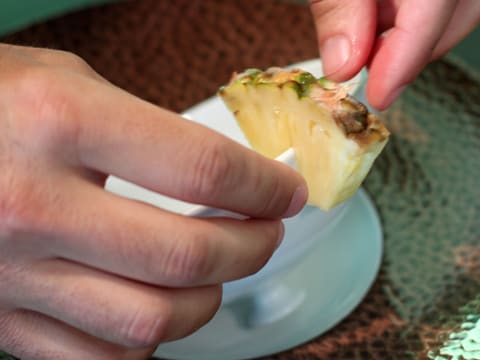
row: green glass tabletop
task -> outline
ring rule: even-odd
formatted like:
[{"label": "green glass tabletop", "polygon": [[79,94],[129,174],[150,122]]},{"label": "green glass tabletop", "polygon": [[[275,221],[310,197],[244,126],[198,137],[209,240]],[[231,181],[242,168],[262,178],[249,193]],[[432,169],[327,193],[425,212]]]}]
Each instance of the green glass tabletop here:
[{"label": "green glass tabletop", "polygon": [[389,302],[392,313],[392,325],[385,333],[385,338],[396,334],[400,339],[404,336],[404,349],[431,359],[480,359],[480,232],[480,79],[476,73],[451,60],[443,60],[430,65],[391,108],[383,114],[393,134],[390,144],[366,181],[366,187],[375,199],[383,220],[385,239],[385,252],[383,268],[379,279],[385,300]]}]

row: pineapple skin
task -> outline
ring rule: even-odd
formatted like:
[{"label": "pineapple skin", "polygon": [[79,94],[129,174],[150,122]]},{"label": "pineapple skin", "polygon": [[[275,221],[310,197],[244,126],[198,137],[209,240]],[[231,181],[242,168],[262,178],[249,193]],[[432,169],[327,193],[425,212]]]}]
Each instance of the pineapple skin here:
[{"label": "pineapple skin", "polygon": [[329,210],[352,196],[360,186],[374,162],[388,141],[389,132],[380,121],[361,104],[349,95],[344,88],[326,79],[316,79],[310,74],[299,69],[289,70],[278,68],[271,68],[265,71],[249,70],[239,75],[234,74],[230,83],[220,89],[219,94],[227,107],[234,115],[240,128],[253,148],[266,157],[275,158],[292,146],[295,151],[298,171],[305,177],[309,190],[308,203],[324,210]]}]

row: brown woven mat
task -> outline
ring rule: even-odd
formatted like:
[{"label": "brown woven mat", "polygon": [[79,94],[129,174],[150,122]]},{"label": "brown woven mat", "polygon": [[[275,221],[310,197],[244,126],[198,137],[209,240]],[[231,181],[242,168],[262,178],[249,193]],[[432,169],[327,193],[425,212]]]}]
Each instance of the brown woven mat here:
[{"label": "brown woven mat", "polygon": [[268,0],[231,1],[215,0],[177,0],[173,1],[139,0],[103,6],[74,14],[36,26],[6,38],[7,42],[19,43],[63,49],[75,52],[84,58],[101,74],[116,84],[145,99],[173,110],[180,111],[214,94],[218,87],[230,77],[232,71],[249,67],[265,67],[275,64],[279,66],[318,56],[312,18],[307,7],[293,4],[284,4]]}]

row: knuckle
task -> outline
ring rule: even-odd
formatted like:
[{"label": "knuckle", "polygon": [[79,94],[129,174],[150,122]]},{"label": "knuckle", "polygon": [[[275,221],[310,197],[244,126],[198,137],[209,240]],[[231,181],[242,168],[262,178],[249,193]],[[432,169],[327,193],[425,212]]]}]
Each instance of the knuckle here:
[{"label": "knuckle", "polygon": [[156,310],[157,313],[152,313],[151,308],[144,307],[132,313],[132,316],[125,322],[124,326],[120,326],[120,338],[124,344],[132,348],[142,348],[154,346],[168,339],[171,329],[171,325],[173,317],[173,311],[171,303],[163,303],[158,307],[161,311]]},{"label": "knuckle", "polygon": [[283,190],[282,184],[278,176],[272,176],[269,178],[269,182],[268,186],[258,186],[257,188],[264,189],[265,193],[264,194],[265,198],[262,204],[260,204],[257,211],[260,216],[274,216],[281,215],[286,209],[288,203],[283,204],[279,204],[279,200],[284,198],[283,194]]},{"label": "knuckle", "polygon": [[0,254],[12,252],[17,254],[24,250],[20,243],[32,240],[37,241],[45,234],[54,229],[56,221],[52,219],[58,219],[58,207],[64,208],[61,191],[54,183],[53,176],[46,182],[39,181],[39,170],[34,162],[10,158],[4,159],[0,154],[0,165],[5,169],[0,175],[0,187],[2,191],[0,195]]},{"label": "knuckle", "polygon": [[205,310],[205,314],[197,328],[193,329],[192,332],[209,322],[217,312],[220,307],[222,303],[222,296],[223,294],[222,285],[214,285],[216,286],[211,286],[209,290],[211,294],[210,295],[211,300]]},{"label": "knuckle", "polygon": [[272,254],[273,253],[269,251],[265,251],[251,261],[250,266],[249,266],[245,268],[246,272],[244,275],[247,276],[255,274],[258,272],[266,265]]},{"label": "knuckle", "polygon": [[75,123],[69,120],[73,111],[73,103],[70,99],[70,91],[64,86],[65,81],[59,73],[46,67],[36,66],[32,66],[23,72],[23,76],[18,79],[14,87],[16,90],[17,128],[17,132],[24,134],[23,138],[36,140],[31,143],[46,147],[58,143],[58,139],[63,139],[66,132]]},{"label": "knuckle", "polygon": [[310,0],[310,5],[313,12],[313,15],[317,20],[321,18],[326,19],[340,9],[345,8],[348,4],[343,1],[333,0]]},{"label": "knuckle", "polygon": [[35,221],[35,211],[33,210],[35,202],[32,195],[32,189],[23,182],[11,178],[10,181],[2,181],[3,189],[7,189],[0,198],[0,238],[3,245],[10,240],[16,241],[17,238],[21,238],[21,235],[31,230]]},{"label": "knuckle", "polygon": [[[31,178],[18,173],[5,188],[10,190],[0,196],[0,241],[1,253],[27,254],[31,251],[32,247],[36,249],[37,255],[49,253],[50,249],[46,246],[41,246],[40,241],[52,235],[59,224],[58,220],[58,208],[65,208],[61,196],[55,188],[48,186],[40,186]],[[6,183],[0,179],[0,186]]]},{"label": "knuckle", "polygon": [[19,348],[22,344],[25,339],[21,330],[17,324],[16,320],[18,311],[0,311],[0,327],[2,330],[2,335],[0,338],[0,348],[6,351],[13,351]]},{"label": "knuckle", "polygon": [[[46,67],[38,65],[33,66],[25,66],[22,71],[17,72],[16,76],[13,80],[13,85],[20,100],[24,101],[23,105],[29,105],[35,109],[41,105],[46,97],[46,94],[51,94],[55,78],[50,69]],[[28,108],[29,111],[34,109]]]},{"label": "knuckle", "polygon": [[227,143],[221,140],[216,140],[204,145],[202,151],[194,163],[192,185],[188,187],[190,192],[187,197],[200,201],[206,199],[213,201],[224,192],[225,189],[230,187],[233,176],[234,168],[234,164],[229,155],[229,151]]},{"label": "knuckle", "polygon": [[2,255],[0,258],[0,318],[2,315],[2,309],[10,309],[15,307],[17,292],[25,283],[26,278],[32,274],[28,271],[27,266],[18,262],[7,259]]},{"label": "knuckle", "polygon": [[165,264],[165,274],[168,279],[176,284],[181,286],[202,283],[207,279],[212,271],[211,256],[211,249],[209,236],[200,231],[192,235],[189,239],[178,241],[173,247],[166,257]]},{"label": "knuckle", "polygon": [[[91,359],[102,360],[128,360],[149,359],[155,359],[151,357],[154,352],[156,348],[155,347],[135,349],[125,349],[117,347],[116,351],[112,351],[109,347],[104,357],[91,357]],[[80,359],[84,360],[84,358]]]},{"label": "knuckle", "polygon": [[[52,62],[51,60],[52,65],[56,65],[73,71],[79,74],[85,75],[89,78],[102,81],[103,82],[107,82],[102,76],[98,74],[90,64],[80,56],[74,53],[66,51],[58,50],[53,51],[49,51],[49,56],[53,57]],[[48,64],[48,58],[47,61]]]},{"label": "knuckle", "polygon": [[59,50],[54,50],[56,51],[51,52],[51,55],[56,58],[54,62],[55,63],[83,74],[90,76],[99,76],[90,65],[80,56],[72,52]]},{"label": "knuckle", "polygon": [[66,95],[66,92],[62,91],[61,86],[54,81],[47,79],[41,79],[42,83],[35,86],[40,87],[40,92],[41,96],[39,96],[37,101],[34,105],[37,114],[39,114],[39,118],[42,122],[42,126],[45,126],[49,134],[57,130],[63,129],[65,124],[64,120],[69,117],[70,103],[71,103]]},{"label": "knuckle", "polygon": [[55,49],[54,53],[59,59],[67,65],[71,65],[72,66],[81,68],[90,69],[90,67],[86,61],[81,57],[74,53],[68,51],[56,50]]},{"label": "knuckle", "polygon": [[222,301],[222,285],[215,285],[207,288],[203,288],[202,291],[207,291],[209,302],[204,302],[202,307],[198,308],[198,312],[196,320],[191,322],[189,325],[185,324],[183,331],[174,335],[173,337],[168,339],[168,341],[175,340],[190,335],[205,325],[214,317],[221,305]]},{"label": "knuckle", "polygon": [[216,285],[218,286],[213,286],[213,296],[214,300],[212,303],[212,307],[210,308],[210,312],[207,317],[204,324],[206,324],[216,313],[220,307],[222,303],[223,293],[223,289],[221,285]]},{"label": "knuckle", "polygon": [[262,233],[263,241],[261,241],[262,246],[257,248],[256,254],[252,254],[252,255],[249,259],[249,263],[245,267],[245,275],[251,275],[256,273],[262,269],[267,263],[270,259],[274,252],[276,248],[276,244],[279,237],[280,228],[277,221],[272,221],[266,220],[262,226]]},{"label": "knuckle", "polygon": [[[309,0],[310,4],[312,7],[315,6],[323,6],[321,5],[325,6],[325,0]],[[328,1],[327,2],[328,4]]]}]

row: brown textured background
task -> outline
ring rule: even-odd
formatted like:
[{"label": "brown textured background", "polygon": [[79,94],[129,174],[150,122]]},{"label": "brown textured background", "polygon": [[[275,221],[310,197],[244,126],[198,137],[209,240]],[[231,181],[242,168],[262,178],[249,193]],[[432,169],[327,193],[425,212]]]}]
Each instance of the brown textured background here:
[{"label": "brown textured background", "polygon": [[274,64],[281,65],[318,56],[312,18],[306,6],[266,0],[231,0],[227,1],[217,0],[139,0],[103,6],[63,17],[31,28],[6,38],[6,42],[58,48],[72,51],[83,57],[101,74],[116,84],[145,99],[167,108],[180,111],[214,94],[219,85],[225,82],[234,70],[250,67],[266,67]]},{"label": "brown textured background", "polygon": [[[436,351],[449,332],[455,330],[467,314],[478,313],[480,309],[479,239],[480,192],[475,183],[480,178],[478,155],[480,140],[480,90],[477,79],[450,62],[440,61],[430,66],[384,116],[393,133],[392,140],[367,180],[366,187],[374,197],[383,220],[385,233],[385,258],[379,277],[366,298],[354,312],[331,331],[295,349],[268,357],[274,359],[409,359],[427,357],[428,350]],[[314,26],[307,6],[269,0],[138,0],[107,5],[79,12],[35,26],[8,37],[3,41],[72,51],[83,57],[101,74],[112,82],[138,96],[161,106],[180,112],[214,94],[220,84],[225,83],[233,71],[251,67],[282,66],[318,56]],[[454,200],[463,193],[462,202]]]}]

